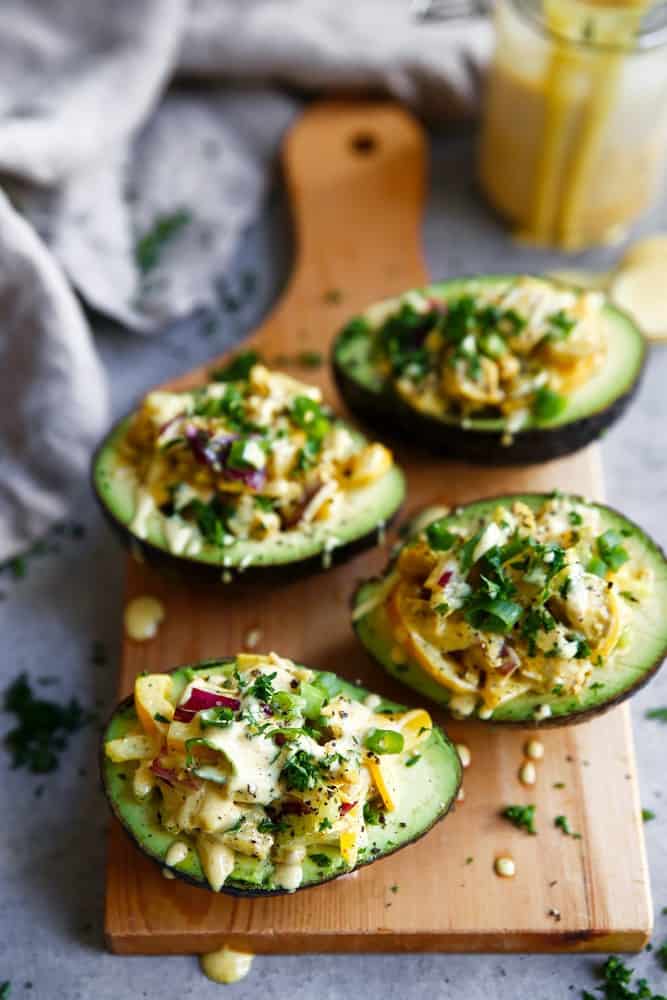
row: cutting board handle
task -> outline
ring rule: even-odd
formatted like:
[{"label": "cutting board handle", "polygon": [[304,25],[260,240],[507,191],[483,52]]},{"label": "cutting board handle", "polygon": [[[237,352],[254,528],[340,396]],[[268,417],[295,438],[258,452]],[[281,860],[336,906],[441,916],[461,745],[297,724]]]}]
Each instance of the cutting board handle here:
[{"label": "cutting board handle", "polygon": [[[425,194],[427,149],[424,131],[415,119],[398,104],[376,101],[325,101],[312,105],[291,128],[284,141],[282,158],[295,226],[297,253],[293,274],[286,296],[323,293],[343,288],[348,292],[345,310],[360,308],[369,303],[369,289],[375,289],[373,296],[379,298],[425,282],[427,273],[422,251],[420,231]],[[355,301],[355,288],[363,289],[362,301]]]}]

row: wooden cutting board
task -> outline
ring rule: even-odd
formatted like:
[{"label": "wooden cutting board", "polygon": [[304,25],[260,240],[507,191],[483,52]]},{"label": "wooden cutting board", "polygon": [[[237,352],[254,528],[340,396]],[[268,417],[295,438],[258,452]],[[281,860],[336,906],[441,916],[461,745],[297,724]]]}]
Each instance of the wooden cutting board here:
[{"label": "wooden cutting board", "polygon": [[[544,733],[545,754],[534,790],[525,789],[517,779],[526,735],[468,723],[446,724],[449,733],[470,748],[473,762],[465,774],[465,801],[424,840],[347,878],[290,896],[250,902],[215,894],[163,878],[157,866],[140,856],[115,823],[111,832],[106,899],[106,934],[111,950],[127,954],[207,952],[224,944],[257,952],[640,950],[651,928],[651,907],[629,712],[625,706],[587,724]],[[427,280],[419,234],[425,187],[426,146],[423,131],[406,112],[388,103],[326,103],[313,106],[296,124],[284,143],[283,160],[295,221],[298,251],[294,273],[282,301],[250,342],[268,359],[309,349],[325,351],[344,319],[370,302]],[[155,640],[141,644],[124,641],[119,695],[127,695],[137,674],[240,651],[250,629],[261,629],[259,648],[340,673],[399,700],[415,703],[410,691],[396,686],[371,662],[352,635],[347,604],[356,581],[380,569],[387,552],[378,548],[329,573],[271,590],[239,587],[200,589],[164,580],[135,562],[128,561],[127,597],[154,594],[165,604],[167,616]],[[601,498],[602,480],[597,449],[591,448],[567,459],[531,468],[485,469],[398,454],[410,483],[406,514],[432,502],[459,503],[496,492],[563,488]],[[538,837],[528,836],[498,818],[499,809],[512,803],[537,803]],[[506,881],[493,874],[494,858],[508,853],[516,860],[517,877]],[[326,365],[302,376],[321,385],[329,401],[339,406]],[[582,839],[568,838],[552,825],[557,814],[565,814]],[[184,389],[205,379],[203,368],[170,384]]]}]

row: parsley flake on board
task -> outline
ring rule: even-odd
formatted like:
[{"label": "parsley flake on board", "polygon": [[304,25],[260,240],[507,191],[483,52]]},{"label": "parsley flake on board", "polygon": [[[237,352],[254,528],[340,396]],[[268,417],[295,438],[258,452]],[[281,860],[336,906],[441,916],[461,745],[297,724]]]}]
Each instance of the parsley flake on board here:
[{"label": "parsley flake on board", "polygon": [[662,707],[654,709],[648,710],[645,714],[646,719],[661,721],[659,722],[667,723],[667,707]]},{"label": "parsley flake on board", "polygon": [[66,749],[70,734],[78,730],[89,721],[90,717],[74,697],[65,705],[34,697],[26,674],[20,674],[5,691],[3,705],[4,711],[14,714],[18,720],[18,725],[6,734],[4,744],[12,758],[12,768],[25,767],[35,775],[54,771],[58,767],[60,753]]},{"label": "parsley flake on board", "polygon": [[510,805],[503,810],[501,815],[508,820],[515,826],[520,829],[525,829],[529,834],[536,835],[537,833],[534,822],[536,807],[535,805],[528,805],[524,806],[516,805]]},{"label": "parsley flake on board", "polygon": [[139,269],[143,274],[147,274],[158,265],[163,251],[167,244],[174,239],[179,232],[193,220],[190,212],[182,208],[176,211],[158,216],[152,225],[137,242],[135,249],[135,261]]},{"label": "parsley flake on board", "polygon": [[558,828],[566,835],[576,839],[581,839],[581,834],[573,832],[570,826],[568,818],[563,815],[559,815],[554,820],[554,826]]}]

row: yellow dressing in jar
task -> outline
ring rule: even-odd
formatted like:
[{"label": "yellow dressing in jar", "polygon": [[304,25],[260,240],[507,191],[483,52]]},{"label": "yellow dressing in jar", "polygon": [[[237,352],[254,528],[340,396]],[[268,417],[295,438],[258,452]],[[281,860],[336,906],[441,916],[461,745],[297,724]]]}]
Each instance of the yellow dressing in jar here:
[{"label": "yellow dressing in jar", "polygon": [[484,191],[499,212],[513,222],[520,236],[539,245],[556,245],[571,251],[612,240],[645,208],[660,180],[667,150],[667,9],[654,12],[642,23],[645,3],[611,6],[577,0],[500,0],[496,13],[497,51],[489,77],[480,155],[480,178]]}]

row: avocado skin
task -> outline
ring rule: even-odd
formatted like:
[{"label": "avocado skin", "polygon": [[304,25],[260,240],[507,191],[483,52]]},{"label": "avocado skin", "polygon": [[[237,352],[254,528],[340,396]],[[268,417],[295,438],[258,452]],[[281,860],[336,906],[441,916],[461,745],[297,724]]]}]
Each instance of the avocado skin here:
[{"label": "avocado skin", "polygon": [[[95,450],[90,465],[89,479],[93,495],[105,519],[120,542],[130,553],[135,561],[154,569],[167,577],[206,584],[221,584],[223,572],[230,575],[224,583],[271,584],[288,584],[312,575],[326,572],[378,544],[378,527],[362,536],[332,549],[329,553],[329,562],[327,566],[323,565],[324,553],[318,553],[303,560],[298,560],[278,565],[252,565],[242,570],[237,567],[208,563],[173,554],[146,540],[136,537],[126,525],[112,513],[98,487],[95,472],[98,460],[107,447],[117,428],[127,419],[127,415],[114,424]],[[400,514],[403,504],[401,503],[383,524],[384,529],[388,529]]]},{"label": "avocado skin", "polygon": [[[481,719],[476,716],[465,719],[466,724],[523,730],[552,729],[584,723],[616,707],[631,697],[651,681],[662,665],[667,655],[667,646],[650,666],[645,669],[635,682],[614,695],[585,709],[544,719],[536,719],[532,716],[518,719]],[[349,600],[350,609],[354,612],[360,591],[369,584],[382,581],[391,570],[398,556],[396,552],[382,574],[359,582]],[[360,624],[363,619],[353,620],[352,627],[358,640],[375,663],[387,670],[387,666],[368,649],[361,634]],[[482,503],[501,503],[508,498],[501,494],[480,498],[469,505],[462,505],[461,510]],[[606,509],[637,529],[643,537],[648,538],[641,528],[616,509],[605,504],[595,504]],[[663,561],[667,561],[667,556],[662,548],[649,538],[654,550]],[[402,527],[401,533],[407,542],[410,536],[409,525],[414,518],[410,518]],[[443,686],[444,700],[436,702],[441,708],[448,710],[449,694]],[[404,675],[396,676],[388,671],[395,680],[412,688],[404,679]],[[521,494],[522,497],[542,497],[547,500],[548,494]],[[572,499],[587,503],[586,498],[573,494],[568,494]],[[415,669],[419,672],[419,668],[408,661],[406,674]],[[552,696],[544,696],[543,700],[546,705],[553,700]],[[429,700],[427,695],[420,693],[420,697]]]},{"label": "avocado skin", "polygon": [[334,344],[331,360],[336,385],[349,410],[370,427],[384,432],[388,430],[397,440],[443,457],[482,465],[503,466],[536,464],[555,459],[582,449],[598,438],[621,417],[634,397],[640,385],[645,365],[643,360],[638,376],[628,391],[604,409],[569,423],[550,428],[531,428],[515,433],[511,445],[501,445],[501,434],[491,431],[467,430],[460,426],[451,425],[413,409],[388,384],[378,393],[369,390],[355,380],[339,362]]},{"label": "avocado skin", "polygon": [[[280,889],[264,890],[253,887],[243,888],[232,885],[224,885],[218,894],[243,898],[256,897],[271,897],[289,895],[308,889],[313,889],[342,877],[393,854],[402,849],[421,840],[455,808],[456,799],[462,783],[463,772],[458,759],[458,754],[454,754],[453,759],[457,766],[457,784],[446,809],[441,812],[432,823],[413,837],[373,858],[361,861],[352,869],[323,877],[319,882],[300,886],[294,891]],[[105,780],[105,768],[106,762],[104,737],[114,716],[125,709],[134,705],[134,694],[128,696],[115,706],[104,727],[98,758],[102,791],[113,815],[120,825],[124,833],[138,850],[161,869],[168,867],[158,858],[146,851],[140,840],[125,824],[120,807],[108,790]],[[173,673],[190,668],[195,670],[204,669],[208,666],[230,664],[235,662],[236,657],[223,657],[192,664],[185,664],[167,672]],[[199,880],[171,866],[169,869],[176,878],[194,887],[212,892],[207,883]],[[434,727],[445,744],[451,746],[451,741],[439,727]]]},{"label": "avocado skin", "polygon": [[[149,542],[133,535],[129,528],[117,519],[106,506],[93,484],[94,494],[105,518],[120,541],[136,561],[173,579],[186,579],[195,583],[225,585],[234,583],[259,584],[288,584],[312,575],[324,573],[377,545],[378,528],[361,537],[338,547],[330,552],[330,563],[325,567],[323,563],[323,553],[317,554],[306,559],[280,565],[250,566],[245,569],[205,563],[172,554]],[[392,525],[400,512],[400,507],[384,524],[387,529]],[[229,573],[229,579],[222,581],[223,573]]]}]

